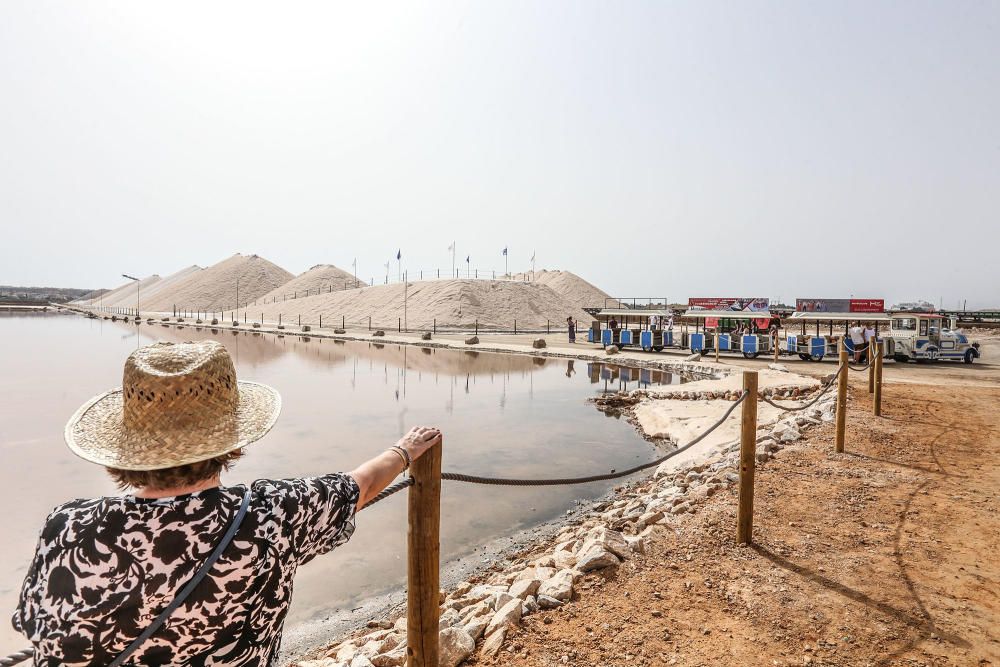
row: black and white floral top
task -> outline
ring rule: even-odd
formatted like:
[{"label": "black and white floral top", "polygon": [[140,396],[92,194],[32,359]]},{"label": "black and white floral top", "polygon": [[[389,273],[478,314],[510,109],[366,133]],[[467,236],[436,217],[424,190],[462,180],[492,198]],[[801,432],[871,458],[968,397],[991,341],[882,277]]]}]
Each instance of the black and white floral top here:
[{"label": "black and white floral top", "polygon": [[[145,629],[210,555],[238,510],[246,487],[238,486],[149,501],[127,496],[74,501],[56,508],[47,518],[13,618],[14,627],[34,643],[36,665],[96,666],[108,664]],[[200,665],[268,666],[276,660],[297,566],[346,542],[352,536],[359,489],[353,478],[341,473],[314,478],[254,481],[250,507],[232,543],[190,597],[130,659],[129,665]]]}]

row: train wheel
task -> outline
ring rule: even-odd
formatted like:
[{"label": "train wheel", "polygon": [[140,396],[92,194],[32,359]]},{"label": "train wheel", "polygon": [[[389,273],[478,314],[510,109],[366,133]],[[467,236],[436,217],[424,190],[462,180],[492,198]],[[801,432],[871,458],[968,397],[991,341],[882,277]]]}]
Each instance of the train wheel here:
[{"label": "train wheel", "polygon": [[744,351],[743,356],[748,359],[754,359],[758,357],[760,353],[752,352],[754,353],[749,352],[745,352]]},{"label": "train wheel", "polygon": [[814,362],[818,362],[822,361],[824,355],[809,355],[809,360]]},{"label": "train wheel", "polygon": [[974,350],[970,349],[965,352],[963,359],[964,363],[968,364],[972,364],[974,362],[975,356]]},{"label": "train wheel", "polygon": [[801,360],[804,361],[808,361],[810,360],[810,356],[808,354],[800,353],[798,355]]},{"label": "train wheel", "polygon": [[662,352],[663,348],[664,350],[663,346],[655,346],[654,345],[653,350],[657,352]]},{"label": "train wheel", "polygon": [[894,354],[893,357],[894,361],[901,363],[905,363],[909,361],[909,357],[904,354]]},{"label": "train wheel", "polygon": [[645,352],[651,352],[653,348],[644,346],[642,349]]}]

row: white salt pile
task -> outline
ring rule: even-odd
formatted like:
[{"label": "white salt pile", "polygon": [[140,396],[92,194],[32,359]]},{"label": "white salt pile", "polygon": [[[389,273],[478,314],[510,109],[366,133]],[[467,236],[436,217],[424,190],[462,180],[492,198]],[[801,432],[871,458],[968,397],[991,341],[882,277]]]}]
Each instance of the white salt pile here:
[{"label": "white salt pile", "polygon": [[294,298],[299,296],[340,290],[357,286],[356,278],[350,273],[330,264],[319,264],[277,288],[257,299],[258,303],[276,302]]},{"label": "white salt pile", "polygon": [[[88,305],[108,307],[136,307],[136,281],[130,281],[87,301],[80,300],[79,302]],[[159,275],[154,274],[139,281],[140,299],[143,292],[161,280]]]},{"label": "white salt pile", "polygon": [[369,316],[374,328],[396,328],[405,311],[406,323],[409,328],[431,328],[436,320],[438,326],[473,327],[477,321],[482,328],[513,328],[516,319],[518,328],[542,328],[548,323],[555,331],[563,326],[567,316],[571,315],[583,322],[589,321],[589,316],[550,288],[537,282],[500,281],[458,279],[409,282],[404,309],[404,284],[393,284],[327,293],[281,302],[249,306],[247,313],[248,319],[259,319],[262,313],[266,321],[277,321],[280,313],[283,322],[296,323],[300,314],[303,323],[317,324],[321,315],[326,326],[337,326],[345,319],[348,326],[367,325]]},{"label": "white salt pile", "polygon": [[[540,270],[533,273],[519,274],[514,277],[517,279],[526,278],[550,288],[569,302],[576,305],[578,309],[609,307],[616,307],[620,304],[611,298],[608,294],[579,276],[569,271],[559,270]],[[589,317],[581,322],[589,321]]]},{"label": "white salt pile", "polygon": [[237,302],[237,291],[240,304],[250,303],[292,279],[292,274],[258,255],[236,255],[204,269],[194,272],[155,294],[141,305],[143,311],[171,312],[175,305],[178,309],[211,311],[218,311],[234,308]]}]

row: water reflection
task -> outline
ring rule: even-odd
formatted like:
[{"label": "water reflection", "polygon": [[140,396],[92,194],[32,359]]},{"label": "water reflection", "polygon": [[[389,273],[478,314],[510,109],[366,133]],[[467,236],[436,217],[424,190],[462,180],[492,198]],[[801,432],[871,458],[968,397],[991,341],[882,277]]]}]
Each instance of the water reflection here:
[{"label": "water reflection", "polygon": [[[117,493],[101,468],[78,461],[62,443],[62,429],[69,416],[88,398],[120,383],[124,358],[138,346],[159,340],[178,341],[212,338],[227,346],[242,378],[271,384],[283,395],[283,413],[271,433],[247,449],[247,455],[223,481],[232,484],[263,478],[297,477],[350,468],[387,447],[412,424],[436,425],[445,431],[444,468],[512,477],[573,476],[623,468],[655,457],[657,453],[623,421],[605,418],[584,400],[591,393],[682,381],[675,375],[592,362],[579,374],[580,361],[301,337],[291,334],[280,337],[223,328],[179,329],[174,326],[122,324],[70,316],[40,315],[35,317],[0,315],[0,395],[0,443],[6,464],[0,468],[0,501],[19,510],[5,516],[6,546],[0,554],[0,609],[12,610],[42,519],[53,506],[68,499]],[[289,623],[320,616],[401,585],[405,575],[406,506],[397,497],[362,513],[350,545],[301,569]],[[442,494],[442,559],[468,558],[479,545],[562,514],[576,499],[603,494],[612,485],[599,483],[578,487],[501,488],[446,484]],[[18,649],[24,641],[0,623],[0,654]]]}]

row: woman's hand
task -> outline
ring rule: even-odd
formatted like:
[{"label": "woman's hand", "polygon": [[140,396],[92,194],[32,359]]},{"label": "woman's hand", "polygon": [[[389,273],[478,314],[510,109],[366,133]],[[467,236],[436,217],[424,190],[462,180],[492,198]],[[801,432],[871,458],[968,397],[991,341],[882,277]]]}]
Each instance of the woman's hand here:
[{"label": "woman's hand", "polygon": [[[364,463],[349,474],[358,484],[360,492],[357,508],[362,508],[373,498],[384,489],[399,475],[403,468],[403,457],[398,451],[386,451]],[[404,449],[413,462],[430,448],[442,444],[442,434],[439,429],[431,427],[414,427],[395,444]]]},{"label": "woman's hand", "polygon": [[416,460],[431,447],[441,444],[442,440],[442,434],[440,430],[434,427],[414,427],[395,444],[406,450],[412,461]]}]

